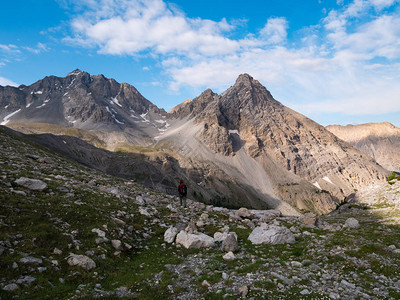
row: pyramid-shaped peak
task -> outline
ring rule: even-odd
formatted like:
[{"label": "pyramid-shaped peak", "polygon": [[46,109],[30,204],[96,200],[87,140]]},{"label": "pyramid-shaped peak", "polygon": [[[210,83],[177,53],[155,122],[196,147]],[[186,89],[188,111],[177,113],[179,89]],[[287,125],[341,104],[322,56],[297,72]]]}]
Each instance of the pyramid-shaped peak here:
[{"label": "pyramid-shaped peak", "polygon": [[237,79],[235,83],[235,85],[240,85],[242,84],[247,85],[258,84],[260,83],[256,80],[250,75],[246,73],[242,74],[240,74]]},{"label": "pyramid-shaped peak", "polygon": [[75,69],[75,70],[67,74],[67,76],[76,76],[82,73],[85,73],[79,69]]}]

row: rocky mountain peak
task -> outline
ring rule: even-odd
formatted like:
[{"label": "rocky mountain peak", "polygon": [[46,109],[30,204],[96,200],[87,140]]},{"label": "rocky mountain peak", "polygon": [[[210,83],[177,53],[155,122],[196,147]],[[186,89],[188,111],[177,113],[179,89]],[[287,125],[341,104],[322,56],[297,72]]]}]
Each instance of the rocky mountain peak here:
[{"label": "rocky mountain peak", "polygon": [[67,74],[67,78],[69,76],[76,76],[82,73],[87,73],[85,72],[84,72],[79,69],[75,69],[75,70]]}]

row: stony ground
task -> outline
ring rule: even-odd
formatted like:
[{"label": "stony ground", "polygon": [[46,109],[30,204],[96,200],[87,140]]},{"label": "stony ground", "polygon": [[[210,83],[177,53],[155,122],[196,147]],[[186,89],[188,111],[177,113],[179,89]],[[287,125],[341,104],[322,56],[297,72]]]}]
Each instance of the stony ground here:
[{"label": "stony ground", "polygon": [[[235,299],[241,297],[255,299],[400,299],[400,232],[399,228],[400,206],[400,182],[396,181],[359,192],[354,199],[331,214],[319,217],[316,226],[306,222],[304,217],[277,217],[261,220],[253,214],[243,218],[235,211],[188,201],[188,208],[181,208],[176,197],[159,194],[131,182],[108,176],[84,167],[36,145],[28,143],[0,129],[0,299],[16,298],[31,299],[115,298],[120,297],[144,299]],[[225,254],[218,245],[207,249],[187,249],[174,243],[170,244],[164,241],[164,232],[171,226],[185,228],[191,220],[196,223],[199,231],[211,236],[219,231],[228,230],[237,234],[239,249],[231,262],[222,258]],[[263,223],[288,227],[296,238],[295,243],[276,245],[254,245],[247,239],[253,229]],[[71,265],[71,258],[83,254],[87,263],[80,265]],[[20,177],[40,180],[35,187],[24,184]],[[344,226],[350,217],[358,220],[359,226]]]}]

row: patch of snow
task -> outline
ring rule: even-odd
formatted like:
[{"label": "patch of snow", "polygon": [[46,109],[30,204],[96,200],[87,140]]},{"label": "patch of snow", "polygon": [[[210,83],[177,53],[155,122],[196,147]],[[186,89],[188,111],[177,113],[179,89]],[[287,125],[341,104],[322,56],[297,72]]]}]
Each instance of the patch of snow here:
[{"label": "patch of snow", "polygon": [[317,181],[314,183],[313,184],[314,186],[321,190],[322,190],[322,189],[318,183]]},{"label": "patch of snow", "polygon": [[65,92],[63,96],[65,96],[69,93],[67,91],[66,94]]},{"label": "patch of snow", "polygon": [[34,91],[36,92],[31,92],[31,94],[39,94],[39,95],[43,93],[43,91]]},{"label": "patch of snow", "polygon": [[5,117],[4,116],[3,121],[0,125],[6,125],[9,121],[10,118],[16,114],[21,111],[21,109],[17,109],[19,110],[12,112],[14,113],[11,113]]},{"label": "patch of snow", "polygon": [[41,108],[45,106],[47,104],[45,103],[41,104],[43,105],[37,106],[35,107],[37,108]]},{"label": "patch of snow", "polygon": [[161,124],[165,124],[167,122],[164,120],[156,120],[154,121]]},{"label": "patch of snow", "polygon": [[116,97],[112,98],[111,99],[112,102],[110,103],[113,103],[121,107],[122,109],[122,105],[121,105]]},{"label": "patch of snow", "polygon": [[106,108],[106,109],[110,114],[115,121],[119,124],[125,124],[125,123],[120,121],[116,118],[115,114],[117,114],[115,110],[114,109],[110,109],[107,105]]},{"label": "patch of snow", "polygon": [[50,100],[51,99],[46,99],[44,102],[44,103],[48,103]]},{"label": "patch of snow", "polygon": [[9,106],[10,105],[7,105],[3,108],[7,109]]},{"label": "patch of snow", "polygon": [[64,144],[68,144],[67,143],[64,139],[63,142]]},{"label": "patch of snow", "polygon": [[328,176],[324,176],[326,177],[323,177],[323,181],[324,180],[332,184],[333,185],[335,185],[330,179]]},{"label": "patch of snow", "polygon": [[229,134],[238,134],[239,136],[239,134],[238,130],[229,130]]},{"label": "patch of snow", "polygon": [[[73,84],[76,78],[73,78],[71,82],[67,87],[67,89]],[[71,72],[71,74],[72,74],[72,73]]]},{"label": "patch of snow", "polygon": [[26,108],[28,108],[32,105],[32,101],[30,104],[29,102],[26,106]]}]

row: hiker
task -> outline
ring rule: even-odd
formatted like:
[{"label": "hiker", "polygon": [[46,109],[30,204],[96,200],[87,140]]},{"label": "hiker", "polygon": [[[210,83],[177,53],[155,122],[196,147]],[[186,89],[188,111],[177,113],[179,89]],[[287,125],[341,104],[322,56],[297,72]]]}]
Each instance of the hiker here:
[{"label": "hiker", "polygon": [[187,192],[187,188],[183,181],[184,180],[180,180],[180,184],[179,185],[178,190],[180,201],[180,205],[186,207],[186,200]]}]

